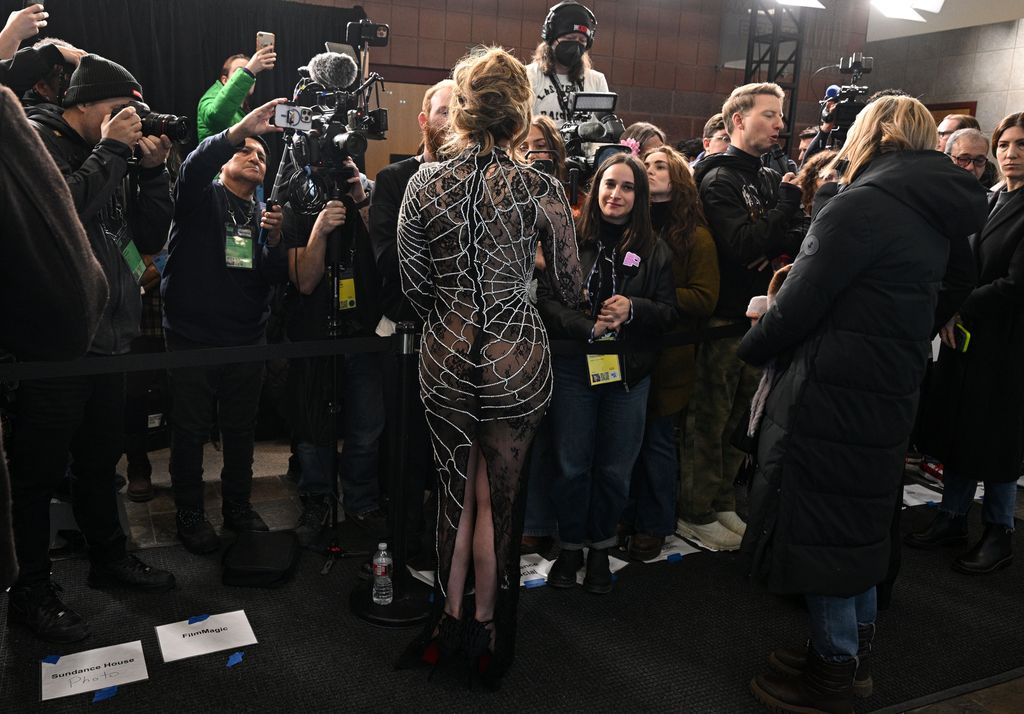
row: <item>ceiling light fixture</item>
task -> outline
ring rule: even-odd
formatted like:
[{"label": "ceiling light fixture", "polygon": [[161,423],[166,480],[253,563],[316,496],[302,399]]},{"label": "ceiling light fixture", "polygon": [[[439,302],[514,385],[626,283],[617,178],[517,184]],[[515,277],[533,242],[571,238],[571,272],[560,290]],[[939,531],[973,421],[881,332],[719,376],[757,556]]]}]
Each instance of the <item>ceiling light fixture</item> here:
[{"label": "ceiling light fixture", "polygon": [[910,4],[913,9],[937,14],[942,10],[945,0],[913,0]]},{"label": "ceiling light fixture", "polygon": [[899,19],[920,22],[926,22],[925,18],[920,15],[911,5],[910,0],[871,0],[871,4],[884,16],[891,19]]},{"label": "ceiling light fixture", "polygon": [[825,9],[825,6],[818,0],[775,0],[778,4],[782,5],[820,9]]}]

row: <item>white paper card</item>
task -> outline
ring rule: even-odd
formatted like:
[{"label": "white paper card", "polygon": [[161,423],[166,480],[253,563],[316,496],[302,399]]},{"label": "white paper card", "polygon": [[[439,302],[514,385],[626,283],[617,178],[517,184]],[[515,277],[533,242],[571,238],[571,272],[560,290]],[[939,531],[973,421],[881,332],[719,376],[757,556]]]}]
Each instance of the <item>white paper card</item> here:
[{"label": "white paper card", "polygon": [[164,662],[170,662],[186,658],[258,643],[243,609],[232,612],[214,615],[192,623],[188,620],[155,627]]},{"label": "white paper card", "polygon": [[929,504],[936,505],[942,500],[942,494],[920,484],[906,484],[903,489],[903,504],[908,507]]},{"label": "white paper card", "polygon": [[80,694],[149,679],[141,641],[137,640],[133,642],[90,650],[60,657],[54,663],[44,660],[41,664],[41,700],[48,700],[71,695]]},{"label": "white paper card", "polygon": [[535,553],[525,554],[520,556],[521,577],[520,582],[522,587],[529,588],[541,586],[545,584],[553,562],[544,558],[540,555]]},{"label": "white paper card", "polygon": [[686,555],[701,551],[697,548],[676,535],[665,537],[665,541],[658,556],[647,562],[654,562],[672,560],[676,560]]}]

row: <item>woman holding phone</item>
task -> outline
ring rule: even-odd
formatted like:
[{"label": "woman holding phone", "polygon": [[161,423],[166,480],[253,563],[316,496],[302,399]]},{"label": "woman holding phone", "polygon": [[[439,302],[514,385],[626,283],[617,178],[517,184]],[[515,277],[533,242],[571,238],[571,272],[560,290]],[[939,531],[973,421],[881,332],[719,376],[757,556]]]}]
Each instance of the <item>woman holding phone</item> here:
[{"label": "woman holding phone", "polygon": [[[620,353],[556,355],[553,360],[555,386],[550,412],[553,441],[557,444],[556,475],[550,491],[558,522],[561,553],[549,573],[548,584],[559,589],[575,587],[577,572],[583,563],[583,547],[589,546],[584,589],[596,593],[609,593],[612,588],[608,549],[617,543],[616,526],[628,499],[631,472],[642,444],[650,376],[659,354],[655,349]],[[655,235],[651,223],[648,179],[644,165],[630,153],[616,153],[602,163],[596,172],[577,230],[584,289],[582,310],[560,301],[542,275],[538,292],[538,305],[551,338],[606,345],[625,345],[655,340],[672,328],[678,317],[670,249]]]}]

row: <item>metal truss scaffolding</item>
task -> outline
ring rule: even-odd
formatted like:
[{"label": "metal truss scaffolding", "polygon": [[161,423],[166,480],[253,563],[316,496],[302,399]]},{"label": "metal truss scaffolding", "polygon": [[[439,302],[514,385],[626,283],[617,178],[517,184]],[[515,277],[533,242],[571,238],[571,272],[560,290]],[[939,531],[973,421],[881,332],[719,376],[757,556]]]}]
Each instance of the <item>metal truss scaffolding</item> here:
[{"label": "metal truss scaffolding", "polygon": [[749,5],[750,20],[744,82],[774,82],[785,90],[786,96],[783,109],[786,117],[786,127],[780,137],[784,148],[788,149],[795,127],[804,37],[804,22],[799,9],[779,4],[772,0],[750,0]]}]

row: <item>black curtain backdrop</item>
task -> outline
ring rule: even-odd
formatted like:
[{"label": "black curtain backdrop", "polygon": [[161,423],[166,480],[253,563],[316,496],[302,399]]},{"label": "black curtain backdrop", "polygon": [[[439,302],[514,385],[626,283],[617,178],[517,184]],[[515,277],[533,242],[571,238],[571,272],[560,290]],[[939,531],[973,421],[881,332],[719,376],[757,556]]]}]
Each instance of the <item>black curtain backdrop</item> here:
[{"label": "black curtain backdrop", "polygon": [[[346,24],[367,16],[360,6],[344,9],[273,0],[44,0],[50,18],[42,34],[23,43],[25,47],[46,36],[58,37],[80,48],[115,61],[126,67],[142,85],[145,99],[153,111],[189,116],[194,125],[198,100],[218,77],[225,58],[236,53],[253,54],[258,30],[276,33],[277,58],[276,69],[259,74],[250,104],[255,107],[276,97],[290,97],[298,76],[297,68],[305,64],[313,55],[324,51],[324,41],[344,42]],[[267,184],[272,182],[281,149],[280,139],[272,139]],[[1,19],[24,5],[20,0],[0,0]]]}]

